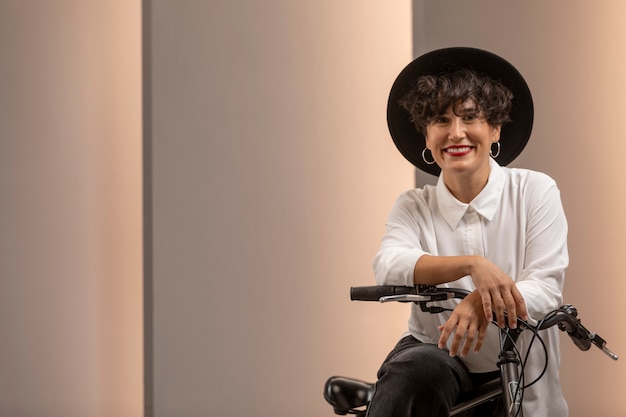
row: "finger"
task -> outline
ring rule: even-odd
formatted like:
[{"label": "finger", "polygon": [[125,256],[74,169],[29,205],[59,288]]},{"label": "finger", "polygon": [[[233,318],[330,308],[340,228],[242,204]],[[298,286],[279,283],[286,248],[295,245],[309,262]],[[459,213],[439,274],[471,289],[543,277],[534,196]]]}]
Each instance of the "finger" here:
[{"label": "finger", "polygon": [[[442,325],[438,327],[441,332],[440,338],[437,346],[441,349],[445,349],[447,346],[450,337],[453,336],[454,331],[457,327],[458,321],[454,315],[453,315]],[[454,335],[450,348],[450,353],[452,357],[456,354],[455,345],[456,335]]]},{"label": "finger", "polygon": [[457,327],[456,331],[454,333],[452,341],[449,352],[450,356],[455,356],[458,354],[463,341],[464,341],[466,334],[465,330],[461,328]]},{"label": "finger", "polygon": [[463,350],[465,350],[465,355],[469,349],[464,348],[468,345],[471,346],[474,339],[474,335],[471,336],[471,340],[468,341],[468,330],[470,327],[470,322],[465,318],[461,318],[457,323],[452,342],[450,346],[450,356],[455,356],[458,354],[462,354]]},{"label": "finger", "polygon": [[492,304],[491,299],[492,301],[491,294],[487,291],[480,291],[481,298],[482,300],[483,310],[485,315],[485,319],[490,323],[493,319]]},{"label": "finger", "polygon": [[527,309],[524,298],[516,286],[514,288],[513,295],[516,306],[517,315],[524,320],[528,320],[529,318]]},{"label": "finger", "polygon": [[515,299],[511,293],[506,293],[504,297],[504,301],[506,308],[508,323],[509,327],[513,329],[517,327],[517,312]]},{"label": "finger", "polygon": [[482,326],[478,328],[476,343],[474,347],[474,352],[479,352],[483,344],[486,334],[486,326]]},{"label": "finger", "polygon": [[438,347],[441,349],[445,349],[447,345],[448,340],[451,333],[452,329],[450,328],[446,325],[440,325],[439,329],[441,333],[438,343]]},{"label": "finger", "polygon": [[499,292],[494,292],[492,295],[493,310],[495,314],[497,323],[500,328],[504,328],[506,323],[505,314],[505,307],[506,309],[505,303],[502,297]]},{"label": "finger", "polygon": [[460,356],[463,357],[467,356],[467,355],[474,344],[474,343],[477,338],[477,330],[476,326],[471,325],[465,336],[465,340],[463,344],[462,348],[460,352]]}]

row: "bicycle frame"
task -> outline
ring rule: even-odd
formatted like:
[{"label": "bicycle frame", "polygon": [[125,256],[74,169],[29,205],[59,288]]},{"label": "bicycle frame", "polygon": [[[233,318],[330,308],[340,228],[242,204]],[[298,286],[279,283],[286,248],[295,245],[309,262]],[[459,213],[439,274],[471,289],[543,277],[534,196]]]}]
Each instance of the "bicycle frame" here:
[{"label": "bicycle frame", "polygon": [[522,404],[523,385],[520,383],[519,374],[520,361],[515,352],[515,343],[521,333],[521,329],[509,329],[508,327],[500,330],[500,337],[502,349],[499,355],[498,365],[500,369],[500,378],[491,381],[482,385],[467,395],[468,398],[461,397],[460,401],[451,409],[450,416],[457,416],[486,402],[495,400],[501,397],[506,417],[523,417]]},{"label": "bicycle frame", "polygon": [[498,378],[488,382],[480,386],[473,391],[465,395],[462,395],[459,401],[454,405],[450,411],[450,416],[457,416],[480,405],[490,401],[496,400],[502,396],[502,379]]}]

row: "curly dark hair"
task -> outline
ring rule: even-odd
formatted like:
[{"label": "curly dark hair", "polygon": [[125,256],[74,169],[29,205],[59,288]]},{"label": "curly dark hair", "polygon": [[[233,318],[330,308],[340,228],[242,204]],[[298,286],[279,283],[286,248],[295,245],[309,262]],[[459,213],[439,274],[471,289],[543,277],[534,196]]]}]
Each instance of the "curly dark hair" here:
[{"label": "curly dark hair", "polygon": [[439,116],[445,113],[452,104],[455,114],[468,99],[475,103],[477,112],[492,126],[500,126],[510,121],[509,115],[512,105],[513,94],[504,84],[487,76],[468,69],[461,69],[456,71],[439,75],[428,75],[420,76],[413,87],[398,103],[410,113],[410,121],[414,123],[419,132],[425,133],[425,128]]}]

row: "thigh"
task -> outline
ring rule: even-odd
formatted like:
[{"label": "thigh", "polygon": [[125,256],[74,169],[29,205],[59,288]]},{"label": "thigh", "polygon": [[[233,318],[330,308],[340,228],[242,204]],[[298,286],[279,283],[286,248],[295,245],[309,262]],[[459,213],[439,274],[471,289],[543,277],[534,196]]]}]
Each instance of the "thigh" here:
[{"label": "thigh", "polygon": [[[424,343],[410,335],[401,339],[387,357],[383,363],[378,374],[379,379],[392,364],[396,364],[402,367],[419,379],[441,380],[444,378],[452,376],[455,380],[450,380],[451,383],[457,383],[460,392],[465,392],[470,391],[473,387],[473,383],[471,375],[466,367],[461,360],[456,357],[451,357],[448,351],[440,348],[434,344],[430,343]],[[421,373],[424,377],[419,377]]]},{"label": "thigh", "polygon": [[471,389],[472,384],[469,373],[464,365],[459,359],[450,357],[448,351],[439,349],[435,344],[423,343],[410,336],[401,339],[384,361],[378,373],[378,379],[373,397],[368,408],[368,417],[377,417],[449,416],[449,412],[460,393]]}]

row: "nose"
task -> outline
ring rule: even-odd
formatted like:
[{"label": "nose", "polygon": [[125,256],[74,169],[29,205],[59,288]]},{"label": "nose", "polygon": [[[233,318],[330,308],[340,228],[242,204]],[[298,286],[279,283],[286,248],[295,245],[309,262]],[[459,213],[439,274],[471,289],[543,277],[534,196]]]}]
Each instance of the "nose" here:
[{"label": "nose", "polygon": [[449,126],[448,137],[452,140],[457,141],[465,138],[465,125],[460,117],[453,117]]}]

